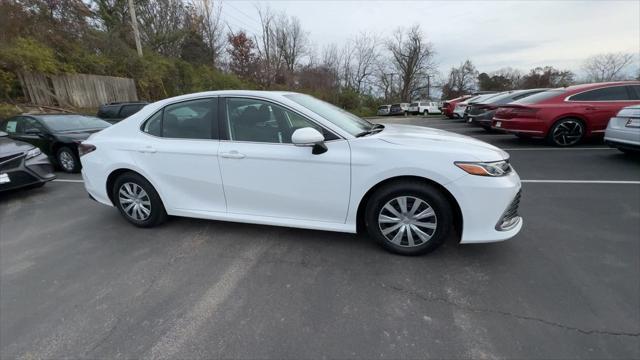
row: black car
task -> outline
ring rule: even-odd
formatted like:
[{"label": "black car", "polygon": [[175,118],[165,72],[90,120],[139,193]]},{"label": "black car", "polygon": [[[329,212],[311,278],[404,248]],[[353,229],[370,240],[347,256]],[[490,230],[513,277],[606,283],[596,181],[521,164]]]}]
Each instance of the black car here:
[{"label": "black car", "polygon": [[491,123],[494,115],[498,107],[540,92],[546,91],[547,89],[539,88],[541,89],[533,89],[509,91],[487,99],[470,104],[467,110],[468,121],[489,131],[491,130]]},{"label": "black car", "polygon": [[0,124],[0,131],[7,132],[10,138],[26,142],[36,146],[50,158],[52,162],[66,172],[79,172],[81,168],[78,151],[78,145],[92,134],[112,125],[107,122],[95,117],[80,115],[44,114],[46,115],[21,115],[10,118]]},{"label": "black car", "polygon": [[122,120],[136,113],[149,103],[146,102],[114,102],[106,104],[100,106],[97,113],[97,117],[102,119],[113,124]]},{"label": "black car", "polygon": [[7,133],[0,131],[0,192],[25,187],[39,187],[52,180],[56,177],[53,173],[53,167],[46,155],[42,153],[40,149],[30,144],[9,138]]}]

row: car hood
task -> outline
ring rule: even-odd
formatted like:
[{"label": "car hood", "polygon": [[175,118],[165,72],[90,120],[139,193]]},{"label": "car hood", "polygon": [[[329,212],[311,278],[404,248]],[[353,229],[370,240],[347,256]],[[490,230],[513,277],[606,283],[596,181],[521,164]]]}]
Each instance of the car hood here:
[{"label": "car hood", "polygon": [[442,130],[419,126],[391,124],[385,124],[385,129],[375,136],[380,139],[393,144],[418,148],[438,148],[442,150],[448,150],[467,153],[480,161],[497,161],[509,158],[509,154],[501,149],[485,142],[466,136]]},{"label": "car hood", "polygon": [[8,137],[0,137],[0,157],[10,156],[19,153],[23,153],[35,147],[34,146],[25,142],[20,141],[12,139]]}]

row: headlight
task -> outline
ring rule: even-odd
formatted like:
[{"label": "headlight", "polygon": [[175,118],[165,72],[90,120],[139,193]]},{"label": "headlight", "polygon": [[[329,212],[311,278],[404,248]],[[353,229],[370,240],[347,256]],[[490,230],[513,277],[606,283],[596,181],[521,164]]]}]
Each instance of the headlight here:
[{"label": "headlight", "polygon": [[41,154],[41,150],[37,147],[30,150],[26,153],[26,160],[33,158]]},{"label": "headlight", "polygon": [[502,161],[490,162],[455,162],[455,165],[463,170],[468,173],[473,175],[497,177],[504,176],[510,173],[512,169],[507,159]]}]

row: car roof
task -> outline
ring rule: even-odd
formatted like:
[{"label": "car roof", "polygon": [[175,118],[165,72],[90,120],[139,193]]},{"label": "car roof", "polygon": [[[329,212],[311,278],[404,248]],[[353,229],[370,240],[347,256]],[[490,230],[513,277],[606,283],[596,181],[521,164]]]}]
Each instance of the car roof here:
[{"label": "car roof", "polygon": [[595,83],[581,84],[558,88],[556,89],[563,89],[567,91],[574,92],[582,91],[604,87],[624,85],[640,85],[640,81],[618,81],[614,82],[607,82]]}]

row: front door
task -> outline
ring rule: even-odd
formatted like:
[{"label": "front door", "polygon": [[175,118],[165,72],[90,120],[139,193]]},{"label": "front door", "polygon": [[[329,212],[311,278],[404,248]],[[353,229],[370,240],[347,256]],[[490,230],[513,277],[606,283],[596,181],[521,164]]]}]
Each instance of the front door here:
[{"label": "front door", "polygon": [[[225,104],[224,134],[227,140],[221,141],[220,154],[221,171],[229,213],[303,220],[344,223],[349,205],[350,185],[350,147],[346,141],[297,113],[273,103],[257,99],[235,97],[226,99]],[[311,147],[294,146],[291,142],[291,135],[297,128],[314,127],[324,134],[328,151],[314,156]]]}]

